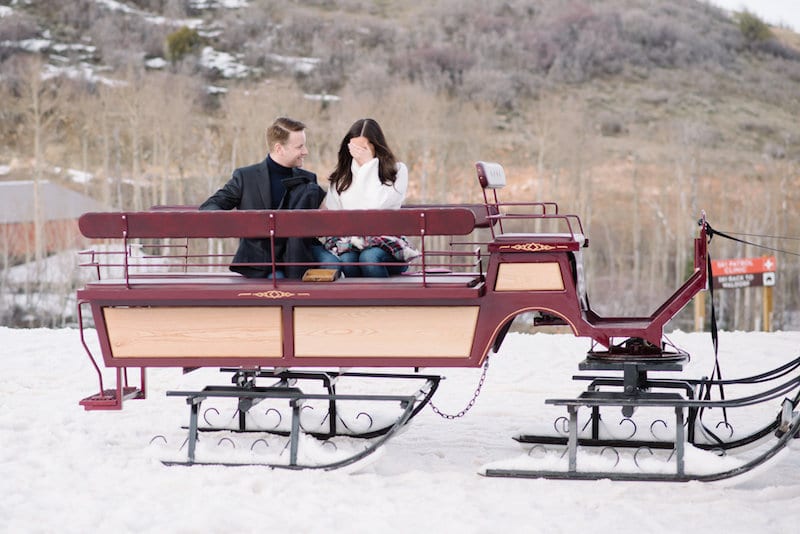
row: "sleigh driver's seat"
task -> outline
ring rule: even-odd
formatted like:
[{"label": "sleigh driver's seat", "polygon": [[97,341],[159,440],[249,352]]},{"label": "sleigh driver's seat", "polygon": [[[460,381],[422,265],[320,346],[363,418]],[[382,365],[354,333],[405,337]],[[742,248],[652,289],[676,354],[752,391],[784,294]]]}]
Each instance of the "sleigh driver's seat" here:
[{"label": "sleigh driver's seat", "polygon": [[[588,240],[585,236],[579,218],[575,215],[560,214],[557,202],[501,202],[498,198],[498,191],[506,186],[507,181],[503,166],[499,163],[478,161],[476,167],[478,180],[481,186],[490,230],[495,241],[501,241],[507,239],[534,238],[538,241],[553,240],[563,242],[573,242],[574,251],[568,252],[573,278],[580,301],[580,306],[584,311],[589,309],[581,253],[581,249],[588,246]],[[521,219],[535,220],[560,225],[559,229],[566,225],[567,233],[506,233],[502,222]],[[564,323],[558,317],[542,317],[535,324],[547,325]],[[513,213],[508,210],[517,210],[522,212]]]}]

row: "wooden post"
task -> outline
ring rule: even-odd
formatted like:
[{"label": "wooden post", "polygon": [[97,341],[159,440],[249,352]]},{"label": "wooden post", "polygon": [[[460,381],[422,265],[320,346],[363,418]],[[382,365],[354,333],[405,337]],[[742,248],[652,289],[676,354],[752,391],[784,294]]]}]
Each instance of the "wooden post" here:
[{"label": "wooden post", "polygon": [[771,321],[773,306],[773,286],[765,286],[763,294],[763,331],[768,332],[772,331]]},{"label": "wooden post", "polygon": [[694,313],[695,331],[700,332],[704,331],[705,319],[705,291],[699,291],[694,298]]}]

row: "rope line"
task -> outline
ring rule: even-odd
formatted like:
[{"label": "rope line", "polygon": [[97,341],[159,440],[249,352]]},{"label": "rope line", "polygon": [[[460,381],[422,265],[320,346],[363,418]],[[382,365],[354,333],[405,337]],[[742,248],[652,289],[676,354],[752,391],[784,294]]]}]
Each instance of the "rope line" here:
[{"label": "rope line", "polygon": [[732,235],[741,235],[755,237],[775,238],[784,239],[795,239],[800,240],[800,238],[794,238],[752,234],[731,234],[719,231],[714,229],[706,222],[707,233],[710,238],[716,235],[734,241],[766,250],[794,256],[800,256],[800,253],[788,251],[784,249],[776,248],[735,237]]},{"label": "rope line", "polygon": [[768,238],[784,240],[789,240],[800,241],[800,237],[782,236],[778,235],[760,234],[755,234],[739,232],[726,231],[724,232],[730,235],[739,236],[755,237]]}]

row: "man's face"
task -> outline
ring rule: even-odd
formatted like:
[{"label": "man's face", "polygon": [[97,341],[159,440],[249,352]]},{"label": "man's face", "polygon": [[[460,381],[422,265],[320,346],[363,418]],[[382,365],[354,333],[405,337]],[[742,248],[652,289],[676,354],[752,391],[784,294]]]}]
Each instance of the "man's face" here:
[{"label": "man's face", "polygon": [[291,131],[287,141],[284,145],[276,144],[271,158],[278,163],[286,167],[302,167],[305,158],[308,154],[308,150],[306,146],[306,135],[304,131]]}]

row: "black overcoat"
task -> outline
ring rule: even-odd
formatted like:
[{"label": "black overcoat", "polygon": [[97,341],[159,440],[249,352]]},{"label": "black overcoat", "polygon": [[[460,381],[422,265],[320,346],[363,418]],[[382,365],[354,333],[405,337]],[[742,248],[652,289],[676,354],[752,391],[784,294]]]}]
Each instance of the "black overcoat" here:
[{"label": "black overcoat", "polygon": [[[236,169],[227,183],[200,205],[200,210],[229,210],[233,209],[250,210],[270,210],[272,205],[270,176],[266,159],[260,163]],[[271,263],[270,243],[269,239],[242,238],[232,263]],[[281,201],[281,207],[290,207],[291,188],[301,187],[315,192],[321,201],[326,193],[317,185],[315,174],[300,168],[293,168],[293,176],[283,180],[287,193]],[[271,266],[252,266],[232,265],[230,269],[247,277],[267,277],[271,272]],[[281,256],[286,247],[284,242],[276,242],[276,261],[282,261]],[[309,206],[313,203],[313,196],[306,199]]]}]

